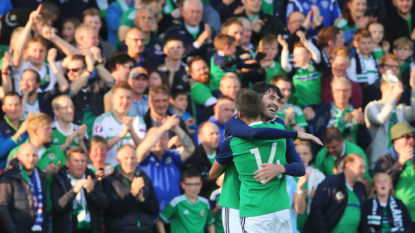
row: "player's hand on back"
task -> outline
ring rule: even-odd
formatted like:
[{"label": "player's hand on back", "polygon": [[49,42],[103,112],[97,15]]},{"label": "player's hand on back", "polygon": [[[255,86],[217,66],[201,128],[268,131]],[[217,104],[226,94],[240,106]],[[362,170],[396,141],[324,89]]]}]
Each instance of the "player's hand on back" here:
[{"label": "player's hand on back", "polygon": [[300,140],[312,141],[318,144],[319,145],[324,146],[324,145],[319,138],[318,138],[313,135],[306,133],[302,132],[298,132],[297,138],[302,139]]},{"label": "player's hand on back", "polygon": [[[285,168],[283,165],[279,164],[266,163],[259,166],[263,167],[262,168],[254,172],[255,176],[253,177],[258,181],[260,181],[265,185],[266,184],[271,180],[279,175],[283,173],[285,173]],[[265,180],[266,181],[261,181],[263,180]]]}]

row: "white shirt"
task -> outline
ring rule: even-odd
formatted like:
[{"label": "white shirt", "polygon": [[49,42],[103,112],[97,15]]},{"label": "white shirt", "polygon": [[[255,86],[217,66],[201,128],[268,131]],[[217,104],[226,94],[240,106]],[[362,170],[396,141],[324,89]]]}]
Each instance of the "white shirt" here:
[{"label": "white shirt", "polygon": [[[52,90],[55,86],[56,82],[56,78],[54,73],[52,69],[49,64],[44,63],[40,71],[29,62],[27,61],[23,61],[22,65],[18,68],[13,67],[12,71],[15,89],[20,95],[20,82],[24,71],[29,68],[33,69],[39,73],[41,80],[44,80],[50,83],[49,84],[45,89],[38,88],[37,92],[39,93]],[[49,73],[49,75],[45,74]]]}]

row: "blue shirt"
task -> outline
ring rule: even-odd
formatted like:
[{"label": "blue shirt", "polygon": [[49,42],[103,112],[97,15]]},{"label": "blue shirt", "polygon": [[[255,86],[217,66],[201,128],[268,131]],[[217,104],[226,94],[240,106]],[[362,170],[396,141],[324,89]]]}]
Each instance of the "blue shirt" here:
[{"label": "blue shirt", "polygon": [[138,116],[144,117],[147,112],[149,108],[148,101],[148,97],[147,95],[143,95],[143,100],[140,102],[136,100],[133,100],[129,111],[129,114],[140,115]]},{"label": "blue shirt", "polygon": [[159,202],[160,210],[161,211],[165,208],[174,197],[181,195],[180,185],[181,177],[181,168],[183,164],[178,150],[166,150],[166,151],[162,159],[160,161],[151,151],[149,154],[142,162],[136,165],[141,169],[148,175],[153,183],[157,196]]},{"label": "blue shirt", "polygon": [[292,232],[295,233],[300,233],[297,228],[297,214],[295,210],[294,203],[294,195],[297,191],[297,183],[294,178],[290,176],[286,176],[287,191],[290,203],[291,208],[290,209],[290,218],[292,226]]},{"label": "blue shirt", "polygon": [[[116,2],[118,1],[115,1],[109,5],[107,11],[105,19],[107,24],[108,30],[108,36],[107,41],[113,45],[114,47],[115,45],[116,39],[118,35],[118,33],[119,23],[123,13],[123,11],[120,7],[119,3]],[[134,0],[131,4],[125,1],[123,1],[129,9],[133,7],[134,5]]]},{"label": "blue shirt", "polygon": [[[179,115],[175,114],[173,110],[173,106],[170,106],[169,110],[172,115],[175,115],[184,121],[188,120],[189,119],[194,117],[189,113],[185,111],[183,111],[183,115]],[[193,123],[195,124],[189,127],[191,130],[195,130],[196,128],[196,123]]]},{"label": "blue shirt", "polygon": [[9,11],[13,9],[13,7],[10,1],[11,0],[2,0],[0,4],[0,15],[3,16]]},{"label": "blue shirt", "polygon": [[317,1],[307,0],[289,0],[286,9],[286,22],[288,25],[288,19],[290,14],[294,11],[300,11],[306,16],[311,9],[311,5],[315,5],[320,9],[320,14],[323,18],[322,24],[326,27],[333,26],[336,19],[342,16],[337,0],[321,0]]}]

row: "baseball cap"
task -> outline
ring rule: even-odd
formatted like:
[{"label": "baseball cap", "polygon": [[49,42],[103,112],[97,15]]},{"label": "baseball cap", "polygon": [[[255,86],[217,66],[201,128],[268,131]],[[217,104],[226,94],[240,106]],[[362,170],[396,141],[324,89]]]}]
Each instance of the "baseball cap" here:
[{"label": "baseball cap", "polygon": [[144,74],[148,79],[148,73],[145,68],[141,67],[137,67],[133,69],[132,69],[129,75],[129,78],[134,78],[140,75],[140,74]]},{"label": "baseball cap", "polygon": [[0,21],[1,27],[1,32],[0,43],[3,44],[8,45],[10,42],[10,37],[14,29],[18,27],[24,27],[29,19],[30,11],[27,9],[21,8],[17,8],[9,11],[2,17]]},{"label": "baseball cap", "polygon": [[415,132],[411,126],[408,122],[402,122],[395,124],[391,129],[391,140],[395,140],[400,138],[405,135],[409,133],[413,133]]}]

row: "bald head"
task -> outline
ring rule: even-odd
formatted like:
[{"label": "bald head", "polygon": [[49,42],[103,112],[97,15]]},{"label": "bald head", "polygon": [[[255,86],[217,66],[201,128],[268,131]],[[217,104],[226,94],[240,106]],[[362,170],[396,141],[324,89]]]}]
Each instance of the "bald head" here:
[{"label": "bald head", "polygon": [[[198,137],[201,143],[205,149],[206,150],[214,151],[218,147],[220,135],[219,134],[219,130],[218,126],[214,123],[209,121],[207,121],[200,125],[199,129],[199,133]],[[207,151],[209,153],[213,153],[208,151]]]},{"label": "bald head", "polygon": [[24,169],[28,171],[32,171],[35,167],[37,165],[38,157],[38,151],[36,147],[32,144],[30,143],[23,143],[19,148],[18,153],[17,151],[16,156],[18,160]]},{"label": "bald head", "polygon": [[127,31],[125,42],[128,48],[128,54],[134,58],[136,58],[133,56],[140,54],[144,51],[145,41],[148,39],[144,32],[139,29],[135,27],[133,27]]}]

